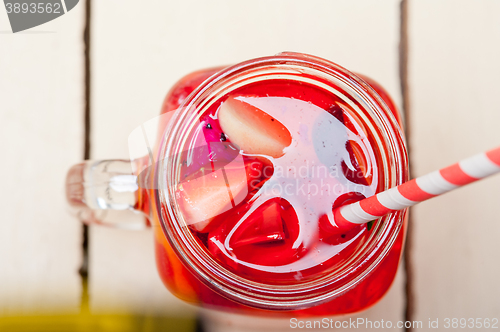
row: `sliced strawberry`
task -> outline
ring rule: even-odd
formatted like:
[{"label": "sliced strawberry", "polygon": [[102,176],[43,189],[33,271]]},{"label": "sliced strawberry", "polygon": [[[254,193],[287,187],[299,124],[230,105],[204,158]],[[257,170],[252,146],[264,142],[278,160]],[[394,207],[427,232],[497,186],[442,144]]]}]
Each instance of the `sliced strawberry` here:
[{"label": "sliced strawberry", "polygon": [[360,146],[355,141],[349,140],[346,144],[346,148],[349,154],[350,162],[354,169],[349,168],[344,160],[343,160],[341,164],[342,170],[346,178],[350,181],[357,184],[368,186],[372,183],[372,174],[368,174],[368,170],[366,158]]},{"label": "sliced strawberry", "polygon": [[362,127],[360,128],[366,135],[366,131],[359,118],[356,114],[349,111],[350,107],[346,106],[341,103],[336,103],[329,107],[329,108],[325,110],[338,120],[348,129],[357,135],[359,132],[358,128],[353,124],[356,123],[356,125]]},{"label": "sliced strawberry", "polygon": [[291,239],[294,241],[298,236],[300,231],[298,218],[296,213],[294,209],[289,202],[284,199],[280,199],[281,212],[281,216],[284,224],[284,229],[287,239]]},{"label": "sliced strawberry", "polygon": [[250,192],[254,192],[258,190],[263,184],[267,179],[264,174],[264,166],[258,159],[254,158],[245,160],[247,174],[249,189]]},{"label": "sliced strawberry", "polygon": [[343,124],[345,124],[344,112],[343,111],[341,107],[337,104],[333,104],[330,108],[326,110],[329,113],[333,116]]},{"label": "sliced strawberry", "polygon": [[[228,254],[242,261],[258,265],[275,266],[283,265],[291,263],[300,258],[305,252],[302,246],[293,249],[293,245],[298,236],[299,230],[298,219],[293,209],[288,202],[282,199],[274,199],[267,202],[253,213],[234,233],[230,241],[230,245],[232,249]],[[210,232],[208,238],[208,244],[209,250],[214,256],[224,263],[236,269],[237,265],[233,259],[222,253],[220,248],[224,243],[229,233],[234,227],[239,219],[232,219],[235,221],[222,223],[218,228]],[[247,209],[247,207],[242,207],[242,215]]]},{"label": "sliced strawberry", "polygon": [[271,200],[260,207],[245,220],[237,229],[231,237],[230,246],[235,248],[251,244],[262,244],[282,240],[285,238],[281,216],[279,203],[275,200]]},{"label": "sliced strawberry", "polygon": [[234,249],[234,254],[240,259],[255,264],[267,266],[279,266],[289,264],[294,262],[304,255],[306,251],[301,244],[296,248],[293,247],[299,233],[299,225],[297,216],[291,205],[285,199],[278,199],[280,211],[282,221],[284,238],[280,241],[263,242],[239,247]]},{"label": "sliced strawberry", "polygon": [[[372,176],[371,174],[367,174],[366,159],[362,149],[355,141],[350,140],[345,144],[350,157],[350,162],[355,169],[350,168],[345,161],[342,161],[341,166],[344,174],[348,180],[356,184],[367,185],[371,184]],[[349,117],[338,104],[335,104],[326,110],[329,113],[342,123],[348,128],[355,133],[357,132]]]},{"label": "sliced strawberry", "polygon": [[203,232],[212,219],[218,215],[233,208],[245,198],[248,192],[246,169],[244,166],[239,166],[241,157],[231,163],[226,167],[196,178],[181,183],[176,193],[187,223],[199,232]]},{"label": "sliced strawberry", "polygon": [[250,154],[261,154],[277,158],[283,155],[283,149],[291,144],[291,136],[288,130],[278,121],[263,111],[243,101],[237,99],[233,97],[229,97],[221,106],[219,110],[218,116],[221,127],[227,137],[243,151]]},{"label": "sliced strawberry", "polygon": [[[361,225],[346,229],[340,228],[332,224],[326,215],[322,215],[319,220],[319,228],[320,238],[325,242],[332,244],[337,244],[346,241],[351,238],[352,238],[351,234],[356,234],[360,227],[365,227],[365,225]],[[351,192],[342,195],[336,199],[332,207],[332,211],[342,206],[357,202],[365,198],[366,198],[363,194],[355,192]]]}]

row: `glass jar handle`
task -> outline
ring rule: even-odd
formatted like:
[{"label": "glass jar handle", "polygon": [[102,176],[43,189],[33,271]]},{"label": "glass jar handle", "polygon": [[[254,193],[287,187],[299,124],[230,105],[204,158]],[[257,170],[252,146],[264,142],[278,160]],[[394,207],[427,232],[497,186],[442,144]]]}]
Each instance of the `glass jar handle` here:
[{"label": "glass jar handle", "polygon": [[100,224],[118,228],[135,229],[143,229],[149,227],[149,213],[147,209],[148,193],[146,189],[139,187],[138,178],[132,169],[140,169],[134,164],[139,161],[119,160],[105,160],[93,161],[89,160],[73,166],[68,172],[66,179],[66,198],[79,219],[86,224]]}]

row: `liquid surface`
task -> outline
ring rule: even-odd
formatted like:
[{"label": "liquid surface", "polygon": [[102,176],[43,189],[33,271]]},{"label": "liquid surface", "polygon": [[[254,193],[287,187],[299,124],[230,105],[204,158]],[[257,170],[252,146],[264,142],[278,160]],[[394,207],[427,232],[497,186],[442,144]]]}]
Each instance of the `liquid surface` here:
[{"label": "liquid surface", "polygon": [[[282,283],[293,281],[307,281],[333,271],[346,262],[369,235],[367,225],[360,225],[347,232],[338,232],[333,221],[332,208],[374,195],[380,182],[375,152],[362,125],[356,121],[354,110],[336,96],[326,91],[298,82],[278,80],[252,84],[235,91],[215,104],[204,114],[200,114],[200,121],[189,137],[188,147],[180,171],[181,182],[177,191],[177,198],[192,232],[202,246],[226,269],[243,277],[261,282]],[[252,126],[237,121],[227,122],[224,131],[219,120],[219,110],[228,97],[251,110],[233,109],[234,114],[256,111],[250,115],[237,118],[259,125],[255,130],[255,143],[252,147]],[[290,144],[277,156],[257,152],[260,144],[265,144],[267,136],[272,138],[280,127],[274,123],[266,127],[266,120],[279,122],[286,129]],[[250,136],[242,143],[252,154],[242,149],[230,139],[249,129]],[[259,142],[258,135],[264,136]]]}]

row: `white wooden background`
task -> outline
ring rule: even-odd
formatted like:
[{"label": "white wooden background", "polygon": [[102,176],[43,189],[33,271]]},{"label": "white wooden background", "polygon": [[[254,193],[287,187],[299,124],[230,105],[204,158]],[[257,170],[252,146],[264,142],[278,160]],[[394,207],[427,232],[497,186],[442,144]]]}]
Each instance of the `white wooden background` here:
[{"label": "white wooden background", "polygon": [[[163,97],[171,85],[182,76],[197,69],[233,63],[286,50],[309,53],[329,59],[351,70],[368,75],[381,83],[400,106],[402,102],[398,69],[398,49],[400,21],[400,0],[339,0],[167,1],[93,0],[92,21],[92,54],[91,159],[127,158],[127,135],[138,125],[158,114]],[[0,218],[0,315],[25,314],[36,312],[78,312],[81,294],[81,282],[77,270],[81,263],[81,227],[65,208],[63,184],[66,169],[83,155],[83,45],[84,5],[83,1],[69,13],[51,22],[23,33],[10,34],[6,13],[0,8],[0,140],[2,182]],[[500,110],[497,100],[500,71],[500,0],[409,0],[409,41],[410,143],[414,177],[500,144]],[[425,203],[413,209],[412,246],[410,252],[414,298],[414,320],[422,320],[425,331],[429,320],[439,319],[442,328],[445,318],[500,318],[500,270],[498,259],[500,229],[499,216],[500,178],[498,176]],[[173,298],[162,285],[155,270],[152,231],[123,231],[91,226],[90,235],[89,297],[91,311],[153,315],[196,315],[196,309]],[[403,319],[406,300],[404,288],[405,273],[402,267],[388,295],[368,311],[352,316],[395,322]],[[210,331],[249,331],[248,327],[229,325],[242,320],[205,312],[206,329]],[[272,327],[275,331],[288,329],[288,321],[274,320],[259,324]]]}]

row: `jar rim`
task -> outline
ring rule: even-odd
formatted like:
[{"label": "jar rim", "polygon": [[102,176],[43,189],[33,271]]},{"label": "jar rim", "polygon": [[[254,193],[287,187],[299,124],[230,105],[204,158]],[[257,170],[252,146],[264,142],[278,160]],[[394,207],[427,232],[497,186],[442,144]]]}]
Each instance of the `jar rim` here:
[{"label": "jar rim", "polygon": [[206,285],[223,296],[246,305],[264,309],[287,310],[301,309],[325,302],[353,288],[374,270],[387,255],[398,235],[403,223],[404,211],[398,211],[381,218],[374,226],[377,238],[371,245],[370,250],[357,257],[359,264],[355,264],[344,273],[333,278],[328,274],[312,283],[301,283],[286,285],[264,284],[240,277],[225,269],[204,251],[200,251],[193,242],[192,234],[177,222],[182,215],[175,199],[174,186],[161,184],[174,183],[175,158],[164,158],[175,155],[180,139],[186,131],[186,124],[197,110],[200,101],[212,98],[217,89],[221,89],[221,85],[234,83],[234,80],[244,73],[257,73],[274,68],[277,72],[270,71],[269,75],[277,75],[283,68],[298,70],[302,73],[315,73],[321,79],[331,80],[331,85],[336,86],[341,83],[350,90],[345,91],[353,97],[362,100],[367,112],[374,117],[387,141],[388,157],[383,175],[389,171],[393,175],[385,177],[385,189],[396,186],[408,180],[408,165],[405,145],[402,131],[389,108],[373,88],[356,75],[329,61],[310,55],[286,52],[271,56],[249,60],[224,69],[209,78],[187,97],[172,119],[162,138],[159,153],[159,162],[155,178],[160,188],[155,195],[161,227],[175,252],[188,269]]}]

